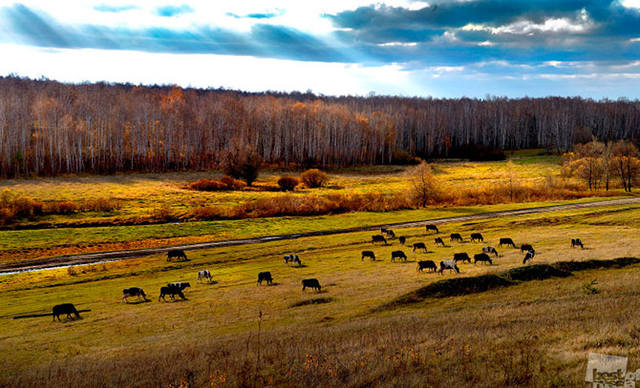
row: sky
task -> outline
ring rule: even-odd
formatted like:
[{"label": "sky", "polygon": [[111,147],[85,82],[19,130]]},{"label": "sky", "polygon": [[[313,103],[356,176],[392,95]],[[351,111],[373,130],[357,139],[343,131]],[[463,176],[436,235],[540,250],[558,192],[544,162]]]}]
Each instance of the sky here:
[{"label": "sky", "polygon": [[66,82],[129,82],[135,84],[175,84],[186,87],[239,89],[249,91],[308,91],[328,95],[390,95],[430,97],[468,97],[505,96],[510,97],[579,96],[599,99],[640,98],[640,0],[435,0],[431,1],[395,0],[376,2],[369,0],[326,0],[319,2],[294,0],[232,1],[214,0],[192,1],[0,0],[0,75],[12,74],[33,78],[45,77]]}]

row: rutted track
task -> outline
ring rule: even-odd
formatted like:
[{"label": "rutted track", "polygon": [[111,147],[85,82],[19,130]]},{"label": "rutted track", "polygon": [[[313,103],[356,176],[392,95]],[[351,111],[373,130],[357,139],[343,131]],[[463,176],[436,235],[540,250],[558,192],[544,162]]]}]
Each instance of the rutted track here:
[{"label": "rutted track", "polygon": [[415,222],[387,224],[323,231],[280,235],[241,239],[208,242],[167,247],[116,251],[60,256],[0,264],[0,274],[39,270],[60,267],[88,264],[99,262],[120,260],[129,258],[146,256],[166,252],[173,249],[193,250],[240,245],[256,244],[274,241],[296,239],[306,237],[321,236],[357,232],[378,230],[382,227],[405,228],[419,227],[428,224],[437,224],[452,223],[509,216],[587,208],[623,205],[640,204],[640,198],[627,198],[623,199],[550,206],[494,212],[426,220]]}]

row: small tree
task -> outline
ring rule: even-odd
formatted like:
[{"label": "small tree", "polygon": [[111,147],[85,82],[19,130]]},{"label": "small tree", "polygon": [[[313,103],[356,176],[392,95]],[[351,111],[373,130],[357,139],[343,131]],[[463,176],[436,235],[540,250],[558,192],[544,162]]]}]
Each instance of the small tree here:
[{"label": "small tree", "polygon": [[317,169],[309,169],[301,174],[301,179],[307,187],[314,188],[321,187],[325,185],[329,181],[329,177],[326,173],[321,171]]},{"label": "small tree", "polygon": [[515,164],[510,160],[506,164],[507,171],[506,172],[506,176],[508,187],[510,197],[510,201],[512,202],[514,201],[515,191],[519,185],[518,178],[515,170],[516,168]]},{"label": "small tree", "polygon": [[262,158],[252,146],[241,140],[232,140],[228,150],[224,153],[223,157],[222,168],[226,174],[234,178],[244,180],[249,186],[257,179],[262,162]]},{"label": "small tree", "polygon": [[429,201],[437,198],[439,193],[437,181],[430,166],[425,162],[423,161],[418,165],[407,170],[412,185],[412,189],[410,194],[414,203],[421,207],[426,207]]},{"label": "small tree", "polygon": [[277,183],[282,190],[287,191],[293,191],[295,188],[300,182],[297,178],[290,176],[281,176],[277,182]]},{"label": "small tree", "polygon": [[619,177],[626,192],[631,192],[633,182],[635,181],[640,173],[640,153],[637,148],[633,143],[622,140],[612,146],[612,166],[614,170],[614,174]]},{"label": "small tree", "polygon": [[610,162],[607,159],[606,147],[604,143],[600,142],[594,138],[591,142],[584,144],[576,144],[573,152],[564,154],[563,167],[564,172],[569,175],[577,176],[583,180],[587,186],[589,190],[595,190],[599,188],[603,179],[606,180],[607,168],[604,166]]}]

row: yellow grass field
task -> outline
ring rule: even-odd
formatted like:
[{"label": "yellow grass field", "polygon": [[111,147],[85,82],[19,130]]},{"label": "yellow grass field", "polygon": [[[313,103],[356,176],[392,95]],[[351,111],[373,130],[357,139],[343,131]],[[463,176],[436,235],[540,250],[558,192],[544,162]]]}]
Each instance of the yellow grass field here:
[{"label": "yellow grass field", "polygon": [[[407,236],[408,243],[426,242],[430,253],[413,252],[394,241],[388,246],[371,246],[369,233],[354,233],[189,252],[190,262],[168,263],[162,255],[80,267],[0,276],[0,296],[4,301],[0,350],[5,356],[0,376],[0,385],[27,386],[52,385],[109,386],[446,386],[583,386],[587,355],[592,352],[629,356],[631,371],[640,366],[640,321],[636,318],[640,302],[640,265],[574,272],[570,277],[530,281],[481,293],[442,298],[429,298],[417,304],[380,309],[405,294],[436,281],[500,272],[522,266],[523,253],[516,249],[498,247],[500,254],[493,265],[460,264],[461,274],[417,273],[416,260],[449,260],[455,252],[479,253],[483,243],[449,243],[447,248],[436,247],[423,229],[398,229],[395,234]],[[470,232],[482,231],[488,245],[496,245],[499,237],[512,237],[517,244],[531,243],[537,252],[532,264],[640,256],[640,207],[631,205],[508,217],[441,226],[441,235],[459,231],[467,240]],[[92,309],[79,320],[52,322],[50,317],[11,320],[14,315],[48,312],[54,304],[71,301],[80,309]],[[188,281],[187,301],[158,302],[159,288],[170,281]],[[120,302],[123,287],[141,286],[149,293],[150,303],[126,304]],[[316,277],[324,287],[321,293],[301,290],[300,279]],[[276,285],[256,286],[257,272],[271,271]],[[296,252],[304,265],[299,268],[284,265],[282,255]],[[211,269],[214,283],[196,283],[197,270]],[[408,254],[408,262],[390,262],[390,252],[401,248]],[[374,250],[379,260],[373,262],[359,259],[361,250]],[[585,244],[585,250],[570,248],[569,239],[578,236]]]}]

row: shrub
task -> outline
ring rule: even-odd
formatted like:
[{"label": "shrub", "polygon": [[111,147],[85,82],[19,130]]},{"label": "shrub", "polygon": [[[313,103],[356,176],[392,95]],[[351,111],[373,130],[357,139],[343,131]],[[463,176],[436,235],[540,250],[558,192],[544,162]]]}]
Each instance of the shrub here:
[{"label": "shrub", "polygon": [[190,184],[187,187],[192,190],[203,191],[213,191],[236,190],[241,189],[247,185],[241,181],[228,176],[226,176],[220,179],[201,179]]},{"label": "shrub", "polygon": [[88,200],[83,203],[80,210],[87,211],[98,211],[107,212],[112,211],[121,207],[121,203],[118,201],[112,200],[105,198],[100,198],[92,200]]},{"label": "shrub", "polygon": [[277,183],[280,188],[285,191],[293,191],[295,188],[300,182],[297,178],[290,176],[281,176],[277,182]]},{"label": "shrub", "polygon": [[325,185],[329,180],[329,176],[325,173],[317,169],[309,169],[301,174],[301,179],[304,184],[308,187],[313,188],[321,187]]},{"label": "shrub", "polygon": [[13,222],[18,219],[28,217],[29,219],[33,219],[43,214],[44,205],[42,202],[36,201],[27,196],[12,192],[6,188],[0,195],[0,224],[8,224]]},{"label": "shrub", "polygon": [[66,215],[74,213],[78,211],[78,205],[71,201],[63,201],[61,202],[57,202],[49,205],[48,213],[57,214],[61,214]]}]

